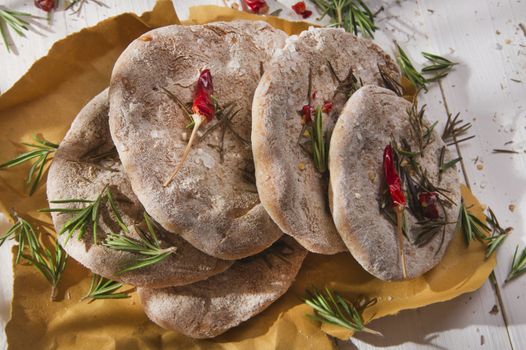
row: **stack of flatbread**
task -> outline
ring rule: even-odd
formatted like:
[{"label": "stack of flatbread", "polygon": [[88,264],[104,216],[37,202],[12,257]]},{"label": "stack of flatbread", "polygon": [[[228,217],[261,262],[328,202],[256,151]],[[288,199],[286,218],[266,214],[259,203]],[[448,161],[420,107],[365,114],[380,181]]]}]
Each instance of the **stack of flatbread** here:
[{"label": "stack of flatbread", "polygon": [[[415,106],[385,87],[401,79],[394,61],[374,43],[337,29],[311,29],[293,38],[263,22],[237,21],[190,26],[170,26],[154,30],[133,41],[116,62],[108,89],[92,99],[76,117],[57,152],[49,172],[47,193],[51,208],[71,208],[52,213],[61,246],[71,256],[99,276],[136,286],[147,316],[158,324],[196,338],[216,337],[262,311],[290,288],[308,252],[320,254],[351,253],[364,269],[380,279],[395,280],[418,277],[439,263],[455,230],[446,218],[453,216],[459,199],[458,182],[454,169],[435,176],[438,156],[449,158],[443,143],[423,117],[417,121],[429,130],[425,153],[416,151],[420,141],[412,128]],[[419,226],[427,214],[406,210],[403,241],[396,236],[397,227],[385,202],[385,185],[382,155],[385,145],[399,142],[415,154],[428,185],[419,183],[409,188],[421,196],[424,187],[437,182],[450,201],[441,207],[438,219],[445,221],[441,231],[422,240]],[[212,75],[214,118],[199,129],[188,156],[171,182],[167,180],[180,162],[192,132],[196,82],[205,69]],[[317,126],[324,138],[326,169],[322,172],[313,160],[311,119],[322,112],[323,118]],[[75,226],[73,221],[86,204],[99,201],[91,214],[95,221],[85,227]],[[135,245],[138,249],[119,248],[115,241]],[[419,210],[436,209],[429,200]],[[436,194],[436,187],[424,191]]]}]

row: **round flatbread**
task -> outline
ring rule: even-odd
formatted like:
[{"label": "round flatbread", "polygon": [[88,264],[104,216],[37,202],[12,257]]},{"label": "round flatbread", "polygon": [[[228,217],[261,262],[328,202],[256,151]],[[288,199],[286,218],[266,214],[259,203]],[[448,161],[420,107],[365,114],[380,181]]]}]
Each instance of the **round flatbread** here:
[{"label": "round flatbread", "polygon": [[[137,231],[132,228],[142,226],[144,210],[134,194],[124,172],[110,135],[108,121],[108,93],[106,89],[85,106],[75,119],[55,155],[49,171],[47,183],[47,197],[51,201],[75,199],[94,200],[102,193],[106,185],[112,196],[124,223],[130,230],[128,237],[138,239]],[[95,273],[108,278],[137,286],[160,287],[186,284],[201,280],[226,270],[232,263],[209,256],[196,249],[183,239],[158,227],[156,233],[162,248],[175,247],[176,251],[163,261],[145,268],[119,273],[124,269],[145,258],[141,255],[110,249],[102,244],[108,233],[121,231],[108,201],[103,198],[97,228],[97,244],[94,244],[92,226],[77,240],[78,230],[68,241],[66,232],[59,236],[59,241],[69,255]],[[61,230],[64,224],[74,217],[76,213],[60,213],[52,212],[52,216],[57,233]],[[50,203],[50,208],[83,208],[89,203]]]},{"label": "round flatbread", "polygon": [[[418,115],[412,104],[389,90],[375,86],[365,86],[353,94],[344,108],[334,129],[330,145],[331,205],[334,221],[339,232],[354,258],[370,273],[383,280],[398,280],[404,278],[399,240],[396,233],[396,218],[384,175],[383,156],[385,147],[396,142],[399,166],[398,172],[408,201],[404,212],[407,225],[405,231],[407,237],[402,239],[408,279],[418,277],[439,263],[454,233],[460,198],[459,181],[456,169],[450,168],[438,176],[438,160],[443,149],[444,163],[448,162],[451,158],[440,136],[434,131],[427,133],[431,125],[424,119],[421,125],[422,132],[416,132],[414,128]],[[417,153],[412,159],[400,155],[403,150]],[[424,136],[421,149],[418,134],[430,134],[429,144]],[[427,230],[423,223],[439,225],[436,231]],[[435,204],[424,194],[436,192]]]},{"label": "round flatbread", "polygon": [[[133,42],[118,59],[113,72],[110,89],[110,125],[112,136],[134,191],[148,213],[168,231],[179,234],[197,248],[210,255],[224,259],[237,259],[254,254],[268,247],[282,235],[279,226],[275,225],[260,203],[254,178],[254,170],[250,139],[252,96],[265,65],[275,50],[284,44],[285,34],[262,22],[237,21],[194,26],[170,26],[151,31]],[[186,162],[169,186],[163,186],[179,162],[191,131],[187,126],[189,121],[181,106],[192,103],[197,78],[203,69],[209,69],[213,78],[214,97],[222,109],[220,116],[203,126]]]},{"label": "round flatbread", "polygon": [[298,112],[309,103],[313,107],[332,104],[332,110],[322,116],[327,143],[334,124],[349,95],[360,83],[383,84],[380,69],[394,79],[398,81],[399,73],[392,59],[370,40],[362,39],[338,29],[309,29],[297,37],[289,39],[283,50],[276,54],[261,80],[255,93],[253,104],[252,144],[256,171],[256,181],[261,200],[267,211],[284,232],[292,236],[309,251],[326,254],[332,254],[346,250],[335,228],[330,212],[327,198],[328,174],[319,173],[313,161],[310,140],[311,135],[304,132],[304,121]]},{"label": "round flatbread", "polygon": [[255,256],[238,261],[224,273],[212,277],[205,281],[198,282],[187,286],[158,289],[139,288],[138,293],[144,306],[146,314],[150,319],[164,328],[178,331],[190,337],[197,338],[208,338],[217,336],[236,326],[264,310],[288,290],[295,278],[307,253],[299,244],[289,237],[284,237],[268,249]]}]

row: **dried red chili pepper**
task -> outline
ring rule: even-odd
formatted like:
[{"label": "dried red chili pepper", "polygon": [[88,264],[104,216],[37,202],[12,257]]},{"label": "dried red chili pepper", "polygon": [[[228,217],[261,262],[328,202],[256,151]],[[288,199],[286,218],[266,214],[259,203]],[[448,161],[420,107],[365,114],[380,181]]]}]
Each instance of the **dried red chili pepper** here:
[{"label": "dried red chili pepper", "polygon": [[303,120],[307,124],[312,122],[313,118],[312,117],[314,110],[314,109],[312,106],[308,105],[304,105],[302,108],[301,113]]},{"label": "dried red chili pepper", "polygon": [[391,145],[387,145],[384,150],[383,161],[384,173],[385,179],[389,189],[390,196],[395,206],[399,206],[404,207],[406,204],[406,199],[404,194],[401,188],[401,182],[396,170],[393,151]]},{"label": "dried red chili pepper", "polygon": [[324,101],[322,108],[322,111],[325,113],[329,113],[331,112],[333,107],[333,103],[330,101]]},{"label": "dried red chili pepper", "polygon": [[294,10],[296,14],[300,15],[305,19],[311,16],[312,15],[312,11],[306,9],[306,5],[304,1],[300,1],[293,5],[292,4],[292,9]]},{"label": "dried red chili pepper", "polygon": [[437,205],[438,203],[438,194],[435,192],[420,192],[418,195],[418,199],[421,206],[423,210],[423,214],[425,218],[432,219],[439,219],[439,213]]},{"label": "dried red chili pepper", "polygon": [[52,11],[55,7],[55,1],[53,0],[34,0],[34,5],[38,8],[46,12],[48,12]]},{"label": "dried red chili pepper", "polygon": [[399,253],[401,261],[403,275],[403,279],[407,278],[407,273],[404,250],[403,230],[404,210],[406,203],[406,199],[401,187],[401,182],[396,170],[396,168],[392,146],[390,144],[385,147],[383,157],[383,165],[385,178],[393,204],[395,208],[397,223],[397,234],[399,246]]},{"label": "dried red chili pepper", "polygon": [[244,0],[244,2],[249,9],[253,12],[258,14],[260,13],[264,13],[268,10],[268,6],[265,0]]},{"label": "dried red chili pepper", "polygon": [[179,171],[187,158],[199,128],[204,122],[210,122],[215,116],[215,106],[212,98],[213,90],[212,76],[209,69],[206,69],[201,72],[197,81],[192,108],[193,113],[192,118],[194,122],[194,126],[190,138],[179,163],[169,178],[164,184],[164,186],[168,186]]}]

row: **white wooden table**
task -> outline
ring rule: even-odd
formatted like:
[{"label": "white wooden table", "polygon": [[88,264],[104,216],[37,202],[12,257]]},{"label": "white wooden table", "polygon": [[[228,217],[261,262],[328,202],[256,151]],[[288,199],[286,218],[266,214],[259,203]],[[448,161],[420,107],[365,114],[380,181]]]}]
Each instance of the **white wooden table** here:
[{"label": "white wooden table", "polygon": [[[475,194],[494,209],[503,226],[513,226],[515,230],[499,251],[496,272],[501,300],[488,282],[477,292],[446,302],[375,321],[371,327],[384,333],[383,338],[359,335],[349,343],[339,343],[343,349],[526,349],[526,276],[507,285],[503,285],[516,244],[525,245],[526,232],[526,31],[518,25],[522,22],[526,26],[526,0],[365,0],[373,10],[384,7],[378,18],[380,29],[376,39],[384,48],[392,52],[392,40],[396,39],[417,62],[422,63],[419,52],[423,50],[449,56],[461,64],[442,83],[444,95],[436,85],[423,97],[428,106],[428,116],[444,124],[446,103],[452,113],[461,112],[464,119],[473,123],[474,140],[462,146],[462,153],[466,162],[467,174]],[[107,17],[129,11],[140,13],[151,8],[156,0],[103,0],[109,7],[99,7],[88,1],[80,17],[61,11],[56,13],[52,26],[45,21],[37,22],[26,38],[16,38],[16,50],[10,55],[0,46],[0,91],[6,91],[39,57],[43,56],[54,42],[86,26],[90,26]],[[0,251],[1,280],[0,291],[0,323],[6,324],[12,294],[9,250],[5,248]],[[187,18],[189,5],[206,4],[226,5],[224,0],[173,0],[180,18]],[[0,4],[4,4],[11,8],[37,14],[31,0],[0,0]],[[282,17],[299,19],[289,8],[295,1],[281,0],[279,4],[270,0],[272,10],[279,6],[283,8]],[[493,148],[511,148],[519,150],[520,155],[492,154]],[[0,333],[0,345],[5,346],[5,335]],[[499,313],[489,313],[498,304]],[[0,231],[6,227],[0,223]],[[510,205],[516,206],[512,212]]]}]

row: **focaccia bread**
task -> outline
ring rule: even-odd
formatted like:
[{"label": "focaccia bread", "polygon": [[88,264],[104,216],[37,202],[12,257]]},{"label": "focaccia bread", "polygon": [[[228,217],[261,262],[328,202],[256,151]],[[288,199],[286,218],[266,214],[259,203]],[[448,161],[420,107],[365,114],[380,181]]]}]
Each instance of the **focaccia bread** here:
[{"label": "focaccia bread", "polygon": [[283,50],[277,53],[260,81],[254,97],[253,106],[252,142],[256,172],[256,181],[262,204],[282,231],[292,236],[307,249],[315,253],[332,254],[346,250],[337,232],[331,217],[327,197],[328,173],[323,174],[315,168],[310,149],[309,136],[304,133],[305,120],[298,111],[309,105],[313,107],[327,105],[333,108],[323,116],[323,127],[327,143],[339,114],[350,93],[362,83],[383,84],[380,68],[394,80],[399,80],[398,69],[391,58],[370,40],[362,39],[338,29],[323,29],[317,28],[302,32],[298,37],[290,38]]},{"label": "focaccia bread", "polygon": [[[120,157],[135,193],[150,215],[167,230],[178,234],[203,252],[219,258],[232,260],[255,254],[268,247],[283,234],[260,203],[254,177],[254,169],[250,141],[252,96],[266,64],[276,49],[283,45],[286,35],[263,22],[235,21],[192,26],[170,26],[153,30],[134,41],[119,58],[114,68],[110,88],[110,129]],[[204,69],[209,69],[213,78],[213,96],[222,110],[216,118],[201,128],[200,134],[180,172],[168,186],[164,185],[180,160],[190,133],[188,115],[184,112],[187,104],[191,105],[198,76]]]},{"label": "focaccia bread", "polygon": [[[403,280],[403,269],[394,208],[384,173],[383,154],[387,144],[400,151],[394,152],[398,168],[398,172],[407,202],[404,211],[406,226],[403,240],[403,250],[406,263],[407,278],[415,278],[428,271],[440,262],[454,234],[460,199],[460,186],[457,172],[453,166],[438,176],[440,155],[443,151],[443,164],[451,160],[449,152],[444,143],[424,117],[416,129],[420,110],[391,91],[377,86],[365,86],[353,94],[345,106],[334,129],[330,147],[330,158],[331,185],[330,201],[335,224],[352,255],[368,272],[383,280]],[[419,135],[424,135],[421,149]],[[436,231],[428,230],[434,225],[438,227]]]},{"label": "focaccia bread", "polygon": [[[92,226],[78,239],[79,231],[75,232],[68,241],[66,232],[59,236],[59,242],[70,256],[97,274],[108,278],[137,286],[160,287],[187,284],[204,279],[227,269],[233,263],[209,256],[196,249],[179,236],[157,227],[156,232],[163,248],[173,247],[176,251],[163,261],[148,267],[122,273],[120,271],[144,258],[142,255],[110,249],[102,244],[110,232],[123,234],[134,239],[139,238],[134,228],[143,225],[143,208],[134,194],[122,167],[110,135],[108,121],[108,91],[104,90],[83,108],[75,119],[55,155],[49,171],[47,183],[47,196],[50,201],[77,199],[94,200],[106,189],[110,191],[124,222],[131,232],[126,235],[115,221],[115,217],[106,199],[102,201],[97,228],[97,244],[94,244]],[[76,213],[60,213],[52,212],[52,216],[57,233]],[[89,203],[50,203],[50,208],[82,208]]]},{"label": "focaccia bread", "polygon": [[254,256],[237,261],[233,266],[223,273],[203,281],[186,286],[160,289],[139,288],[138,292],[147,314],[150,319],[164,328],[175,330],[194,338],[210,338],[221,334],[259,313],[265,309],[287,291],[295,278],[307,253],[299,244],[289,237],[284,237],[266,250]]}]

